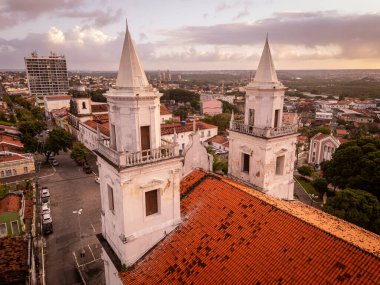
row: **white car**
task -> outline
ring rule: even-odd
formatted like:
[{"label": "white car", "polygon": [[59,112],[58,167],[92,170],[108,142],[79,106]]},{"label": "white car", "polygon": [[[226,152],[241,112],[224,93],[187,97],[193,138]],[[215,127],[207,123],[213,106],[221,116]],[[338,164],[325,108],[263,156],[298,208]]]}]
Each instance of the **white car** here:
[{"label": "white car", "polygon": [[49,188],[43,188],[41,191],[41,198],[50,197],[50,193],[48,189]]},{"label": "white car", "polygon": [[60,163],[56,160],[54,160],[50,163],[54,166],[58,166],[59,164]]},{"label": "white car", "polygon": [[100,178],[99,177],[95,177],[95,182],[99,184],[100,184]]},{"label": "white car", "polygon": [[42,215],[42,224],[45,224],[52,223],[52,218],[50,214],[51,213],[46,213]]},{"label": "white car", "polygon": [[49,208],[48,203],[43,203],[42,206],[41,211],[42,215],[46,214],[50,214],[50,206]]}]

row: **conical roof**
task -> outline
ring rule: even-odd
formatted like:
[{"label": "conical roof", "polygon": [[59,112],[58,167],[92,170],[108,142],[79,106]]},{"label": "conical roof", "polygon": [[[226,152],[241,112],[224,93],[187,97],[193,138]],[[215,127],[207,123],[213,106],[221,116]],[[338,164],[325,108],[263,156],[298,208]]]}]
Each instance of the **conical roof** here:
[{"label": "conical roof", "polygon": [[278,80],[273,61],[268,41],[268,37],[267,35],[264,48],[261,57],[255,76],[254,81],[256,84],[263,83],[267,84],[270,83],[278,83]]},{"label": "conical roof", "polygon": [[127,25],[126,26],[126,30],[124,42],[120,62],[116,83],[116,88],[143,88],[149,86],[148,80],[147,79],[143,68],[138,56]]}]

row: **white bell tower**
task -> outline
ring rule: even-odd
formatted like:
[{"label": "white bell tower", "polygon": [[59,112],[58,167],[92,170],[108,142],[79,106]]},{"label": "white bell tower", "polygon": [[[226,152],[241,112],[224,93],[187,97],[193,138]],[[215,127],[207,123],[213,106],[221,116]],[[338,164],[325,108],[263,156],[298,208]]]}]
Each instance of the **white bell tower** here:
[{"label": "white bell tower", "polygon": [[278,80],[273,62],[267,37],[264,48],[255,77],[246,87],[246,97],[244,121],[234,121],[233,116],[231,119],[229,133],[229,142],[230,146],[229,161],[229,174],[234,177],[240,179],[253,185],[255,188],[275,197],[288,200],[293,199],[294,182],[293,177],[297,131],[297,126],[282,126],[282,117],[285,87]]},{"label": "white bell tower", "polygon": [[110,139],[105,140],[99,139],[97,151],[100,181],[102,224],[102,235],[122,263],[128,266],[132,264],[142,256],[153,246],[180,223],[180,194],[179,190],[182,171],[182,159],[179,155],[178,145],[161,140],[160,129],[160,93],[149,84],[137,54],[127,26],[117,79],[115,88],[109,90],[106,94],[109,110]]}]

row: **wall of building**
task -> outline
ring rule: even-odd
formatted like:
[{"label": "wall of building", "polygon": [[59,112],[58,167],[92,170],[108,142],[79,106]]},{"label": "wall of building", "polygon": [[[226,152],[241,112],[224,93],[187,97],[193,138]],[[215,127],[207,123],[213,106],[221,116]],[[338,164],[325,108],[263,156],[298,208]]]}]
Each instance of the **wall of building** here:
[{"label": "wall of building", "polygon": [[36,172],[35,171],[35,167],[34,160],[33,158],[29,159],[22,159],[14,161],[2,162],[0,162],[0,178],[10,177],[27,174]]},{"label": "wall of building", "polygon": [[55,109],[60,109],[64,107],[69,108],[70,104],[70,99],[58,100],[46,100],[45,98],[44,102],[45,116],[48,117],[50,112]]},{"label": "wall of building", "polygon": [[[176,158],[134,167],[128,168],[120,172],[108,163],[102,158],[98,156],[101,197],[102,220],[102,233],[122,262],[128,266],[133,263],[155,244],[176,227],[180,220],[179,184],[182,173],[182,158]],[[145,192],[156,189],[159,191],[159,213],[148,216],[145,215]],[[108,188],[110,186],[113,190],[114,210],[110,210]],[[122,236],[127,238],[127,242],[123,243]]]},{"label": "wall of building", "polygon": [[[248,182],[256,186],[258,190],[262,190],[265,193],[281,199],[293,199],[294,184],[293,177],[296,140],[297,134],[270,139],[266,139],[230,131],[229,136],[230,140],[229,145],[229,173],[233,176]],[[276,174],[276,158],[283,155],[285,156],[282,175]],[[243,153],[250,155],[250,161],[249,172],[243,172]]]}]

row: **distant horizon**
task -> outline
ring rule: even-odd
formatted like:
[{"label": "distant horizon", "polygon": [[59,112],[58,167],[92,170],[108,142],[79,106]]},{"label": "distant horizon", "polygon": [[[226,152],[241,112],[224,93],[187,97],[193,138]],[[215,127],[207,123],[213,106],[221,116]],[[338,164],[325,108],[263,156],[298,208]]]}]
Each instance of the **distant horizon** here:
[{"label": "distant horizon", "polygon": [[[380,71],[380,68],[372,69],[374,68],[360,68],[340,69],[337,68],[333,69],[276,69],[276,72],[293,71]],[[174,71],[175,72],[205,72],[224,71],[228,72],[229,71],[256,71],[256,69],[215,69],[203,70],[199,70],[193,69],[195,70],[165,69],[148,69],[150,70],[145,70],[145,72],[153,72],[164,71],[169,70],[170,72]],[[76,70],[68,69],[68,72],[103,72],[116,73],[119,71],[117,70]],[[27,70],[23,69],[0,69],[0,72],[24,72]]]},{"label": "distant horizon", "polygon": [[300,0],[283,1],[279,0],[263,1],[250,0],[180,1],[176,0],[158,1],[141,0],[87,1],[61,0],[49,1],[49,5],[43,1],[25,2],[6,0],[0,6],[0,68],[7,70],[23,69],[25,57],[35,50],[42,55],[53,51],[57,54],[65,55],[70,70],[111,72],[118,67],[126,29],[126,18],[128,18],[128,28],[143,66],[147,70],[199,71],[204,70],[252,70],[257,67],[267,34],[276,70],[326,70],[345,70],[350,69],[367,70],[380,68],[380,7],[378,1],[371,0],[351,1],[333,0],[306,1]]}]

